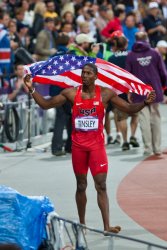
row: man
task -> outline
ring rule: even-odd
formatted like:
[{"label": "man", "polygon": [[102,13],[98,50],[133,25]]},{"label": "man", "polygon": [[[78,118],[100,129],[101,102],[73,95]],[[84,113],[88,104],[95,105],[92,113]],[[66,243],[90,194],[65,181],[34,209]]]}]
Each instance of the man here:
[{"label": "man", "polygon": [[125,6],[121,4],[119,4],[115,7],[114,12],[114,18],[110,20],[101,32],[101,35],[108,39],[111,37],[112,32],[119,30],[122,31],[122,24],[124,20],[126,15],[125,12]]},{"label": "man", "polygon": [[160,53],[165,64],[166,70],[167,68],[167,42],[164,40],[160,40],[157,44],[155,49]]},{"label": "man", "polygon": [[71,53],[72,53],[76,55],[83,56],[98,57],[99,49],[99,45],[93,46],[91,49],[91,45],[94,41],[95,40],[88,35],[88,34],[81,33],[77,35],[75,39],[75,44],[71,44],[69,47],[70,54]]},{"label": "man", "polygon": [[127,50],[129,51],[131,50],[133,45],[135,42],[135,36],[136,32],[138,32],[139,31],[137,27],[136,26],[136,18],[134,13],[132,12],[131,12],[126,15],[125,22],[123,26],[123,32],[128,41],[128,45]]},{"label": "man", "polygon": [[104,109],[106,109],[110,100],[121,109],[126,112],[130,113],[137,112],[154,101],[155,93],[151,92],[144,102],[136,104],[129,104],[117,96],[112,90],[95,85],[95,81],[97,78],[97,67],[93,64],[89,63],[84,65],[81,76],[83,85],[77,88],[69,88],[64,90],[58,95],[46,100],[32,87],[31,75],[27,74],[24,79],[25,84],[28,88],[34,99],[43,109],[47,109],[63,105],[67,100],[73,105],[72,122],[73,126],[72,139],[72,161],[77,183],[76,200],[80,222],[81,224],[85,224],[86,196],[87,178],[88,166],[92,174],[97,192],[97,199],[99,207],[101,211],[105,231],[117,233],[121,230],[120,226],[111,227],[109,221],[109,203],[106,188],[106,180],[108,168],[107,156],[105,150],[103,128]]},{"label": "man", "polygon": [[143,20],[143,24],[147,33],[148,33],[149,39],[152,47],[156,47],[157,42],[163,39],[166,34],[166,29],[163,25],[162,23],[162,19],[159,16],[160,11],[159,6],[157,2],[150,2],[148,6],[149,11],[149,15]]},{"label": "man", "polygon": [[56,52],[56,48],[55,40],[53,36],[54,24],[54,19],[47,17],[45,20],[45,25],[44,30],[40,31],[38,35],[37,34],[37,38],[35,52],[37,55],[39,61],[43,60],[47,60],[50,56],[53,56]]},{"label": "man", "polygon": [[1,73],[5,76],[7,81],[9,82],[9,76],[11,72],[11,51],[9,35],[6,29],[7,29],[8,23],[9,25],[10,18],[8,13],[1,9],[0,10],[0,65]]},{"label": "man", "polygon": [[[159,103],[163,101],[163,94],[162,87],[166,86],[167,82],[167,75],[164,63],[160,54],[154,49],[150,45],[148,41],[148,37],[146,32],[136,32],[136,42],[133,47],[132,50],[128,55],[126,61],[126,69],[137,77],[144,82],[152,86],[153,89],[155,90],[156,96],[155,102],[149,106],[145,106],[145,108],[139,112],[139,119],[142,135],[144,146],[144,154],[149,155],[153,152],[156,156],[161,154],[161,121],[159,109]],[[143,100],[143,97],[133,94],[132,99],[133,102],[139,102]]]},{"label": "man", "polygon": [[[129,142],[128,141],[128,127],[127,118],[130,116],[126,113],[121,111],[115,107],[114,110],[115,123],[116,123],[119,130],[121,131],[123,140],[122,149],[124,151],[129,150],[131,145],[134,147],[139,147],[139,144],[135,135],[138,123],[138,115],[136,114],[131,114],[130,129],[131,134]],[[114,54],[110,57],[108,61],[124,69],[125,69],[125,66],[126,58],[128,54],[127,47],[128,41],[126,37],[125,37],[123,33],[116,31],[112,33],[113,50]],[[127,101],[128,101],[128,96],[126,93],[124,93],[118,96]]]},{"label": "man", "polygon": [[[51,147],[51,151],[53,155],[57,156],[61,156],[66,154],[67,153],[71,153],[71,133],[72,129],[71,118],[71,106],[69,102],[66,102],[65,104],[60,107],[56,107],[56,114],[55,121],[53,129],[53,133]],[[56,42],[57,46],[57,51],[55,55],[62,55],[67,53],[68,51],[68,46],[70,42],[70,37],[64,33],[60,33],[57,38]],[[55,96],[59,94],[59,93],[64,89],[59,86],[54,85],[50,85],[50,90],[49,92],[50,96]],[[67,134],[67,139],[64,146],[63,135],[64,128],[66,128]],[[63,146],[65,147],[64,149],[63,151]]]},{"label": "man", "polygon": [[55,19],[58,15],[55,10],[56,8],[55,4],[53,0],[47,0],[46,2],[46,6],[47,10],[44,15],[45,18],[49,17],[50,18]]},{"label": "man", "polygon": [[108,9],[107,6],[103,5],[102,5],[100,6],[99,7],[99,11],[98,9],[99,14],[96,18],[96,23],[98,31],[101,32],[102,29],[103,31],[103,28],[107,25],[108,21],[108,12],[107,14]]}]

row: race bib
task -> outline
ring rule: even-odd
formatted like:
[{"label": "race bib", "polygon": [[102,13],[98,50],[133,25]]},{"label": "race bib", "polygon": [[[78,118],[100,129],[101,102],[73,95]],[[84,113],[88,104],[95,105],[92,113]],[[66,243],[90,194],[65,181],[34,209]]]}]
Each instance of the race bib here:
[{"label": "race bib", "polygon": [[93,131],[97,130],[99,125],[99,121],[98,118],[89,116],[85,117],[79,117],[75,118],[75,128],[76,130],[87,131]]}]

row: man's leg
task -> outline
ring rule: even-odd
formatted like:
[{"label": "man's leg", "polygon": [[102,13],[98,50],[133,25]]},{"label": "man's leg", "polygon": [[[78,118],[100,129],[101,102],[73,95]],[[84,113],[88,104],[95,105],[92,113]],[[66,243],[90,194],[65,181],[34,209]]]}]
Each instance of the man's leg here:
[{"label": "man's leg", "polygon": [[117,109],[115,109],[115,115],[117,119],[117,122],[119,125],[120,130],[122,134],[123,139],[122,150],[125,151],[130,149],[130,145],[129,145],[127,137],[128,133],[127,121],[128,115],[128,114]]},{"label": "man's leg", "polygon": [[63,132],[66,120],[66,115],[64,111],[63,107],[59,107],[57,108],[56,109],[56,115],[54,129],[53,134],[51,148],[53,156],[54,155],[61,155],[63,144]]},{"label": "man's leg", "polygon": [[85,215],[87,199],[86,196],[87,180],[88,164],[89,154],[88,152],[78,148],[74,146],[72,146],[72,160],[73,168],[76,178],[77,185],[76,194],[76,200],[79,218],[81,224],[85,224]]},{"label": "man's leg", "polygon": [[152,135],[152,139],[153,151],[155,155],[160,155],[162,153],[161,148],[161,118],[159,108],[159,104],[157,103],[153,103],[155,104],[151,104],[150,107],[151,123]]},{"label": "man's leg", "polygon": [[87,200],[86,196],[87,180],[87,175],[76,175],[77,186],[76,195],[76,202],[78,211],[79,219],[81,224],[85,224],[85,218],[86,206]]},{"label": "man's leg", "polygon": [[135,148],[140,146],[138,142],[136,137],[135,136],[136,131],[138,124],[138,114],[135,114],[131,116],[131,123],[130,121],[131,132],[130,143],[134,148],[135,146]]},{"label": "man's leg", "polygon": [[104,227],[104,231],[112,232],[117,233],[121,230],[121,227],[117,226],[113,227],[110,226],[109,219],[109,202],[106,187],[106,180],[107,174],[105,173],[100,173],[102,174],[97,174],[97,175],[92,178],[94,178],[95,186],[95,187],[97,191],[97,199],[98,205],[101,211]]},{"label": "man's leg", "polygon": [[107,144],[111,144],[113,140],[113,138],[111,134],[111,129],[110,125],[111,127],[110,120],[110,112],[106,112],[105,117],[105,125],[104,126],[106,131],[107,137]]},{"label": "man's leg", "polygon": [[150,110],[150,106],[147,106],[143,108],[139,113],[139,120],[142,136],[143,141],[144,145],[144,154],[148,154],[148,155],[152,153],[152,136],[151,125]]},{"label": "man's leg", "polygon": [[67,115],[66,122],[67,135],[67,139],[65,145],[65,150],[67,153],[71,153],[72,142],[71,138],[72,130],[72,117],[69,113],[69,115]]}]

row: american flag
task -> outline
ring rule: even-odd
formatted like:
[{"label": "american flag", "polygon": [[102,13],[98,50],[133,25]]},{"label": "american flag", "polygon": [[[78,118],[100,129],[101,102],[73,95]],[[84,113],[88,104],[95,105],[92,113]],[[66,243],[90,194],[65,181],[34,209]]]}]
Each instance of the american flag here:
[{"label": "american flag", "polygon": [[37,62],[30,65],[25,65],[25,72],[31,74],[33,79],[33,82],[37,82],[43,84],[50,84],[57,85],[64,88],[71,87],[76,87],[82,84],[81,75],[82,67],[87,63],[92,63],[96,65],[98,69],[98,77],[94,84],[96,84],[104,87],[108,87],[118,94],[124,93],[133,92],[140,95],[147,95],[153,88],[145,84],[135,76],[121,68],[113,64],[101,59],[84,56],[77,56],[69,54],[64,54],[66,55],[61,55],[53,57],[46,61]]}]

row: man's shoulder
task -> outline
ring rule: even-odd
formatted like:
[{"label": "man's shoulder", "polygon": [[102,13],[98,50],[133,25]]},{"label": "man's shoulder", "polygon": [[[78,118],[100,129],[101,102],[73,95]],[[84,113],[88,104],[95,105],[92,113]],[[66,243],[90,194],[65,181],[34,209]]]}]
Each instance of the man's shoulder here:
[{"label": "man's shoulder", "polygon": [[38,33],[37,38],[41,38],[42,37],[43,38],[44,37],[48,39],[48,31],[44,29],[42,30]]},{"label": "man's shoulder", "polygon": [[115,92],[110,88],[108,87],[104,87],[100,86],[101,90],[101,94],[109,94],[111,95]]},{"label": "man's shoulder", "polygon": [[68,87],[70,88],[66,88],[61,91],[62,94],[68,97],[69,95],[73,95],[74,94],[75,96],[77,89],[77,87]]}]

